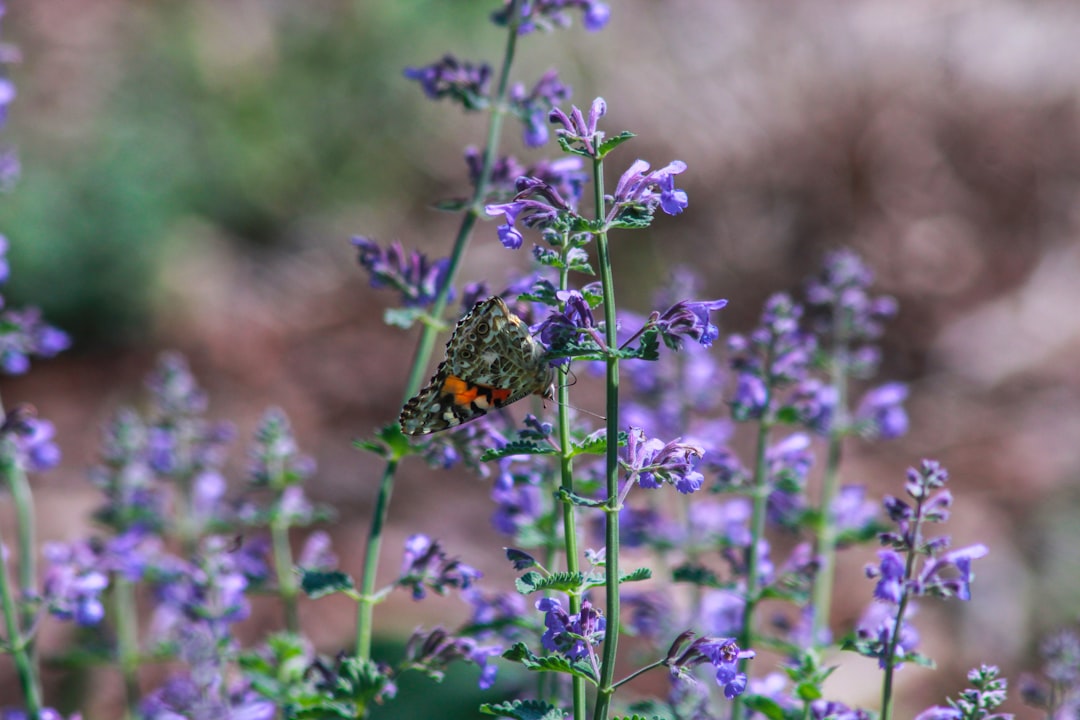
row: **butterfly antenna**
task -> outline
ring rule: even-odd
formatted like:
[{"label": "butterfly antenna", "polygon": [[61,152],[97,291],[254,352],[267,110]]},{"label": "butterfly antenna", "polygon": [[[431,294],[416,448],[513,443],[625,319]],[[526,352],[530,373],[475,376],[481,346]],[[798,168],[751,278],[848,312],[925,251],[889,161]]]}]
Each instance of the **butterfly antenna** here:
[{"label": "butterfly antenna", "polygon": [[[606,422],[606,417],[588,410],[566,403],[565,407],[594,417]],[[560,405],[555,392],[555,385],[553,384],[550,389],[548,398],[552,400],[556,405]],[[564,387],[571,387],[577,383],[577,378],[571,369],[568,374],[570,375],[572,382],[570,382]]]}]

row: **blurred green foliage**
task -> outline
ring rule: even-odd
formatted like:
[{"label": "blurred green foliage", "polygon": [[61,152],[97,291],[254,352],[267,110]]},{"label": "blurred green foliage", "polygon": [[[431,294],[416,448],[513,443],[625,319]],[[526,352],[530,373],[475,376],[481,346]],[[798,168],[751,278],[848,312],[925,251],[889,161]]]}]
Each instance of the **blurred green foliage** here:
[{"label": "blurred green foliage", "polygon": [[[156,276],[164,258],[185,252],[182,221],[198,220],[244,252],[270,252],[313,242],[347,242],[347,238],[304,237],[312,228],[332,226],[334,218],[356,208],[375,208],[405,195],[423,169],[403,158],[425,119],[421,92],[401,76],[403,66],[425,64],[454,48],[480,53],[474,35],[495,41],[500,34],[478,32],[495,3],[449,2],[385,3],[318,0],[299,4],[194,2],[141,4],[135,20],[122,24],[115,58],[87,57],[85,72],[117,79],[88,85],[101,93],[91,117],[78,118],[73,139],[52,137],[57,122],[38,124],[31,98],[35,84],[56,85],[39,75],[36,60],[52,50],[29,26],[32,13],[14,11],[4,27],[9,40],[22,47],[24,62],[13,74],[20,91],[6,140],[17,146],[24,168],[22,180],[0,206],[0,228],[11,240],[12,281],[7,294],[13,304],[32,303],[43,306],[50,320],[74,333],[77,346],[135,342],[145,331]],[[240,7],[257,12],[261,36],[257,34]]]}]

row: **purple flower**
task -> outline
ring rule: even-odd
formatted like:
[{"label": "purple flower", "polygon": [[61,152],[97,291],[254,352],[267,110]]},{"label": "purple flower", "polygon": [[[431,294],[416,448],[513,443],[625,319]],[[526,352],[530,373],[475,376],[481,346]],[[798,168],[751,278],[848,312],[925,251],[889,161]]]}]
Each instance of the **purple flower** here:
[{"label": "purple flower", "polygon": [[985,556],[989,551],[985,545],[977,544],[948,553],[940,558],[935,558],[925,563],[913,588],[916,595],[930,595],[942,597],[956,597],[967,602],[971,598],[970,586],[974,576],[971,566],[972,560]]},{"label": "purple flower", "polygon": [[594,653],[594,649],[602,642],[606,623],[600,612],[587,600],[582,601],[580,612],[571,616],[562,607],[556,598],[547,597],[537,601],[535,607],[545,614],[544,621],[546,630],[541,639],[542,646],[549,651],[561,653],[571,660],[580,660]]},{"label": "purple flower", "polygon": [[908,430],[908,417],[903,405],[908,395],[908,388],[904,383],[890,382],[868,391],[861,400],[855,414],[856,420],[865,426],[864,435],[875,438],[892,439],[903,436]]},{"label": "purple flower", "polygon": [[206,395],[198,386],[185,358],[178,353],[168,352],[161,355],[154,370],[147,379],[147,386],[151,393],[156,411],[162,417],[179,417],[200,415],[206,411],[208,401]]},{"label": "purple flower", "polygon": [[627,622],[634,634],[655,642],[659,640],[665,630],[666,622],[672,614],[673,609],[665,593],[659,592],[628,592],[623,593],[621,600],[623,611],[628,615]]},{"label": "purple flower", "polygon": [[29,358],[33,356],[47,358],[52,357],[69,347],[71,343],[70,337],[62,331],[45,323],[40,310],[34,306],[22,309],[11,309],[0,312],[0,369],[7,374],[14,375],[25,373],[29,368]]},{"label": "purple flower", "polygon": [[496,510],[492,517],[492,525],[501,533],[512,536],[524,528],[530,526],[540,518],[544,511],[543,492],[537,483],[540,479],[527,473],[514,473],[510,471],[510,461],[506,460],[499,464],[504,468],[497,477],[491,492],[491,498],[496,504]]},{"label": "purple flower", "polygon": [[860,653],[877,659],[880,668],[884,669],[889,661],[898,669],[903,663],[895,663],[896,658],[903,658],[916,649],[920,639],[916,629],[907,621],[915,612],[915,603],[909,603],[906,607],[895,649],[895,656],[888,659],[888,650],[891,644],[899,607],[893,604],[874,601],[870,604],[857,624],[856,633],[858,640],[864,647]]},{"label": "purple flower", "polygon": [[738,669],[740,661],[753,658],[756,653],[751,650],[741,650],[733,639],[726,639],[711,637],[702,637],[694,639],[686,645],[693,637],[693,633],[685,632],[674,641],[668,652],[666,660],[672,679],[693,682],[692,668],[705,663],[711,664],[715,670],[716,683],[723,688],[725,697],[731,699],[741,694],[747,687],[747,676]]},{"label": "purple flower", "polygon": [[724,636],[741,631],[745,614],[746,601],[743,594],[732,590],[706,590],[702,597],[700,604],[700,625],[708,634]]},{"label": "purple flower", "polygon": [[612,206],[607,218],[609,223],[628,222],[633,226],[640,225],[642,216],[651,218],[658,204],[666,214],[673,215],[681,213],[688,205],[687,193],[674,187],[674,175],[683,173],[688,168],[684,162],[676,160],[661,168],[651,171],[649,163],[639,158],[622,175],[611,198]]},{"label": "purple flower", "polygon": [[481,645],[475,639],[467,637],[455,637],[441,628],[436,628],[426,634],[418,630],[410,637],[405,646],[405,660],[409,668],[422,670],[430,676],[441,679],[446,666],[455,661],[467,661],[481,668],[481,673],[478,684],[481,689],[488,689],[493,685],[497,671],[497,666],[487,664],[490,658],[502,653],[502,645]]},{"label": "purple flower", "polygon": [[0,432],[9,434],[14,442],[15,451],[21,466],[26,472],[42,472],[58,465],[61,458],[60,448],[53,440],[55,432],[54,426],[50,421],[37,418],[34,414],[33,408],[27,405],[19,405],[8,412]]},{"label": "purple flower", "polygon": [[461,597],[473,608],[469,624],[478,639],[485,639],[489,637],[496,636],[508,641],[516,640],[525,632],[522,621],[527,611],[525,598],[517,592],[485,593],[474,587],[461,592]]},{"label": "purple flower", "polygon": [[443,258],[433,262],[417,250],[407,253],[400,243],[395,242],[385,249],[369,238],[358,236],[351,241],[359,250],[358,260],[360,265],[370,273],[372,288],[390,288],[400,292],[402,304],[406,307],[428,307],[448,281],[449,259]]},{"label": "purple flower", "polygon": [[569,115],[557,107],[553,108],[549,115],[549,120],[554,124],[563,125],[556,130],[556,134],[569,146],[579,148],[587,157],[596,157],[600,144],[604,138],[604,134],[598,130],[598,120],[606,114],[606,103],[603,99],[598,97],[591,103],[588,120],[577,106],[572,106]]},{"label": "purple flower", "polygon": [[552,226],[561,216],[571,212],[571,207],[559,194],[556,189],[539,179],[526,176],[518,179],[517,184],[518,192],[510,202],[485,205],[485,212],[490,216],[502,215],[506,221],[497,230],[500,242],[509,249],[519,249],[523,243],[524,237],[516,227],[519,217],[526,227],[543,229]]},{"label": "purple flower", "polygon": [[866,498],[866,487],[861,485],[843,485],[833,500],[830,514],[834,526],[839,533],[858,531],[866,527],[875,520],[877,512],[877,505]]},{"label": "purple flower", "polygon": [[556,291],[556,299],[566,307],[564,311],[551,313],[541,324],[536,333],[544,344],[550,348],[562,347],[568,343],[578,341],[583,331],[596,327],[590,306],[581,293],[577,291],[561,291]]},{"label": "purple flower", "polygon": [[682,346],[682,339],[686,337],[698,342],[704,347],[710,347],[719,334],[718,327],[710,322],[709,313],[720,310],[727,305],[727,300],[722,300],[696,302],[685,300],[673,305],[660,316],[657,323],[661,336],[669,347],[678,351]]},{"label": "purple flower", "polygon": [[448,53],[440,60],[428,66],[417,68],[407,68],[404,73],[406,78],[419,81],[426,95],[431,99],[437,100],[447,97],[461,103],[466,110],[475,110],[485,107],[489,101],[490,80],[492,73],[491,67],[485,63],[475,64],[460,61]]},{"label": "purple flower", "polygon": [[548,114],[553,107],[569,98],[571,89],[559,80],[557,70],[551,69],[543,75],[530,93],[526,93],[524,86],[519,84],[511,88],[509,98],[511,105],[524,124],[524,143],[529,147],[538,147],[546,143],[549,134],[546,123]]},{"label": "purple flower", "polygon": [[206,677],[200,677],[194,673],[174,676],[144,699],[141,708],[141,716],[147,720],[177,720],[181,718],[209,719],[214,718],[228,718],[232,720],[272,720],[276,715],[276,708],[274,703],[249,690],[229,690],[223,688],[219,670],[215,670]]},{"label": "purple flower", "polygon": [[426,595],[426,589],[430,589],[441,595],[445,595],[449,588],[464,590],[472,586],[482,575],[478,570],[458,560],[448,558],[439,543],[421,534],[415,534],[406,539],[401,575],[397,582],[398,586],[411,588],[414,600],[422,600]]},{"label": "purple flower", "polygon": [[[0,720],[30,720],[30,716],[27,712],[17,708],[0,708]],[[65,720],[64,716],[55,709],[46,707],[40,710],[40,720]],[[68,720],[82,720],[81,713],[76,712],[68,716]]]},{"label": "purple flower", "polygon": [[333,553],[331,537],[325,530],[316,530],[309,535],[303,546],[297,562],[298,567],[314,570],[332,570],[338,566],[338,557]]},{"label": "purple flower", "polygon": [[866,575],[871,578],[879,578],[874,591],[874,597],[880,600],[897,604],[902,600],[905,575],[905,568],[903,558],[898,554],[890,550],[878,550],[880,564],[876,566],[867,566]]},{"label": "purple flower", "polygon": [[[583,23],[587,31],[594,32],[603,28],[609,20],[610,8],[604,3],[597,0],[531,0],[519,4],[518,35],[524,35],[540,29],[547,30],[567,27],[570,23],[569,9],[580,9],[583,14]],[[507,0],[503,8],[493,13],[491,17],[492,22],[499,26],[509,26],[511,2]]]},{"label": "purple flower", "polygon": [[623,465],[627,472],[626,478],[628,485],[636,481],[642,488],[659,488],[665,483],[672,484],[681,494],[689,494],[699,489],[704,479],[694,466],[704,453],[703,449],[694,445],[682,443],[678,439],[665,443],[658,439],[647,439],[641,429],[632,427],[629,431],[628,443],[623,461]]},{"label": "purple flower", "polygon": [[50,614],[64,620],[74,620],[78,625],[87,626],[96,625],[103,619],[105,612],[100,596],[109,584],[108,576],[101,568],[101,553],[89,544],[82,542],[68,544],[54,543],[45,543],[42,550],[47,564],[43,586],[43,595]]},{"label": "purple flower", "polygon": [[257,486],[267,486],[277,489],[290,485],[302,483],[314,473],[315,463],[313,459],[300,453],[287,416],[280,408],[269,408],[263,415],[255,431],[254,441],[248,453],[252,483]]}]

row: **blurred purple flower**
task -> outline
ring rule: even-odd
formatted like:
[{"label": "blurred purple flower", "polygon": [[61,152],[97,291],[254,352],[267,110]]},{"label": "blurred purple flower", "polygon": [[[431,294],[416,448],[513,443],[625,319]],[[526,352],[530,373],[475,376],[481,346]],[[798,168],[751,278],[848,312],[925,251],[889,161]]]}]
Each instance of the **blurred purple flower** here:
[{"label": "blurred purple flower", "polygon": [[0,312],[0,370],[9,375],[23,374],[29,369],[31,357],[49,358],[70,347],[71,341],[67,334],[45,322],[40,309],[33,306],[21,309],[10,309]]},{"label": "blurred purple flower", "polygon": [[440,60],[430,65],[418,68],[407,68],[404,72],[405,77],[419,82],[424,92],[430,99],[437,100],[447,97],[461,103],[466,110],[475,110],[485,107],[489,101],[490,84],[492,69],[487,63],[473,64],[467,61],[460,61],[448,53]]},{"label": "blurred purple flower", "polygon": [[509,101],[524,125],[523,141],[527,147],[539,147],[546,143],[549,135],[547,127],[547,117],[552,107],[568,99],[571,93],[570,88],[562,83],[559,79],[557,70],[551,69],[540,78],[531,92],[527,93],[523,85],[517,83],[509,90]]},{"label": "blurred purple flower", "polygon": [[683,173],[688,168],[684,162],[676,160],[661,168],[651,171],[648,162],[638,159],[625,171],[618,182],[614,193],[610,198],[612,205],[607,218],[608,222],[633,219],[633,224],[639,224],[643,215],[651,218],[658,206],[668,215],[678,215],[688,206],[688,197],[685,192],[674,187],[674,176]]},{"label": "blurred purple flower", "polygon": [[687,645],[693,636],[689,631],[679,636],[669,649],[666,662],[672,678],[676,680],[695,682],[691,671],[694,667],[706,663],[711,664],[715,671],[715,681],[723,688],[725,697],[731,699],[741,694],[746,688],[748,678],[745,673],[739,672],[738,665],[741,660],[753,658],[756,653],[751,650],[741,650],[733,639],[725,639],[713,637],[701,637],[694,639]]},{"label": "blurred purple flower", "polygon": [[268,486],[276,489],[301,483],[309,478],[315,472],[315,461],[311,457],[301,454],[287,416],[281,408],[269,408],[264,413],[255,431],[253,443],[248,452],[252,483],[257,486]]},{"label": "blurred purple flower", "polygon": [[104,618],[105,611],[101,599],[101,594],[109,585],[108,575],[101,568],[101,553],[86,542],[76,542],[69,544],[51,542],[44,545],[42,550],[47,566],[43,583],[43,597],[50,614],[64,620],[74,620],[77,624],[85,626],[96,625]]},{"label": "blurred purple flower", "polygon": [[430,589],[440,595],[445,595],[450,588],[465,590],[472,586],[482,575],[478,570],[456,559],[449,559],[439,543],[422,534],[415,534],[406,539],[401,574],[396,585],[411,589],[414,600],[422,600],[426,595],[426,590]]},{"label": "blurred purple flower", "polygon": [[482,645],[473,638],[453,636],[441,628],[436,628],[426,634],[419,630],[415,631],[406,643],[404,655],[406,667],[423,671],[436,679],[441,679],[446,666],[455,661],[465,661],[477,665],[481,670],[478,686],[482,689],[488,689],[493,686],[497,671],[497,665],[487,663],[491,658],[500,654],[503,649],[501,645]]},{"label": "blurred purple flower", "polygon": [[856,421],[864,426],[863,434],[871,438],[892,439],[903,436],[908,431],[908,417],[903,405],[908,395],[908,388],[904,383],[890,382],[868,391],[861,400],[855,414]]},{"label": "blurred purple flower", "polygon": [[301,550],[297,563],[299,567],[312,570],[331,570],[338,567],[338,559],[332,549],[332,543],[330,535],[325,530],[315,530],[308,536]]},{"label": "blurred purple flower", "polygon": [[[610,6],[598,0],[531,0],[519,4],[520,17],[517,34],[524,35],[540,29],[549,30],[570,26],[569,9],[580,9],[583,14],[583,24],[587,31],[594,32],[603,28],[610,18]],[[491,17],[492,22],[499,26],[508,26],[510,18],[510,11],[514,4],[507,0],[503,8],[493,13]]]},{"label": "blurred purple flower", "polygon": [[390,288],[400,292],[402,304],[406,307],[425,307],[430,305],[448,281],[449,258],[442,258],[433,262],[418,251],[406,252],[400,243],[395,242],[385,249],[367,237],[357,236],[351,241],[359,250],[358,260],[360,265],[370,273],[372,288]]}]

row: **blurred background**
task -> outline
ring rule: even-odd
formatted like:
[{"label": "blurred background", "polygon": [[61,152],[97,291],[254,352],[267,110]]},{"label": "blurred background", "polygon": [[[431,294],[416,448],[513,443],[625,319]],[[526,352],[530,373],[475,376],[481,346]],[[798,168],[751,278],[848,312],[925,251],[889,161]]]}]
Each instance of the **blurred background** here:
[{"label": "blurred background", "polygon": [[[902,309],[885,336],[882,376],[911,383],[911,433],[897,442],[849,446],[844,481],[868,483],[874,496],[900,492],[904,469],[924,457],[940,458],[951,471],[957,502],[950,530],[956,545],[988,543],[970,604],[924,604],[916,623],[939,671],[907,668],[900,674],[901,718],[964,687],[964,672],[981,661],[999,663],[1010,679],[1038,665],[1033,653],[1043,633],[1077,619],[1080,576],[1080,273],[1080,6],[1063,1],[785,2],[764,0],[622,0],[605,31],[591,36],[580,29],[524,39],[516,78],[530,86],[548,67],[557,67],[582,106],[601,94],[609,104],[606,128],[640,135],[615,162],[687,160],[688,211],[615,241],[615,266],[624,307],[644,312],[668,268],[690,264],[703,274],[703,297],[726,297],[722,330],[745,331],[770,293],[795,288],[829,248],[852,246],[863,255]],[[284,407],[320,468],[309,493],[340,512],[331,532],[346,569],[357,571],[380,465],[350,444],[396,416],[415,335],[383,326],[381,309],[393,299],[370,289],[348,240],[357,233],[443,254],[458,218],[429,210],[431,202],[465,192],[463,146],[482,142],[485,117],[427,101],[401,69],[427,64],[449,50],[471,60],[494,60],[503,36],[485,21],[493,2],[213,0],[155,3],[126,0],[36,0],[11,4],[2,29],[24,58],[11,72],[19,91],[5,135],[23,159],[22,180],[0,206],[0,229],[11,239],[9,305],[37,304],[74,338],[74,349],[0,385],[5,403],[31,402],[56,425],[64,463],[35,481],[42,539],[73,539],[93,532],[86,514],[99,500],[86,479],[104,419],[121,405],[142,403],[142,379],[165,347],[185,352],[211,397],[211,416],[237,422],[236,478],[251,430],[266,405]],[[395,571],[403,537],[428,532],[500,583],[511,577],[497,553],[486,483],[464,475],[431,472],[415,462],[403,468],[392,508],[385,578]],[[470,252],[465,280],[487,279],[498,286],[529,261],[497,244],[494,224],[483,223]],[[403,595],[376,616],[390,640],[420,624],[465,617],[465,606],[451,599],[414,603]],[[121,694],[120,677],[103,670],[90,677],[51,676],[52,690],[80,694],[89,719],[111,717]],[[352,607],[330,599],[304,605],[304,624],[325,653],[349,646]],[[834,626],[847,631],[871,596],[872,584],[861,575],[870,552],[845,557]],[[847,656],[828,687],[847,702],[875,705],[877,670]],[[258,608],[243,629],[255,638],[278,611]],[[0,702],[15,692],[10,664],[0,658]],[[49,622],[44,647],[63,645],[67,630]],[[518,126],[509,124],[507,150],[521,153]],[[472,679],[438,692],[471,692]],[[1037,716],[1012,701],[1019,718]]]}]

